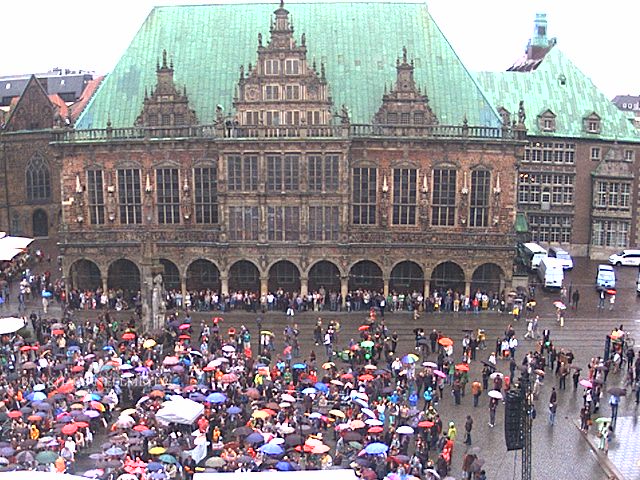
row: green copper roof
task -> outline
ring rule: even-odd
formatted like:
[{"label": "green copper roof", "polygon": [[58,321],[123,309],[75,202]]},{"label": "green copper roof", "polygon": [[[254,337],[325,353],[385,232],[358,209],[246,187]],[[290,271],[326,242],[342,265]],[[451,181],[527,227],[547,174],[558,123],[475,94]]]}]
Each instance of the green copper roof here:
[{"label": "green copper roof", "polygon": [[[298,41],[305,32],[309,60],[324,61],[335,109],[343,104],[348,105],[353,123],[370,123],[381,103],[385,83],[389,85],[396,80],[395,61],[406,45],[409,56],[415,60],[415,76],[417,85],[425,88],[432,108],[441,124],[459,125],[466,116],[470,125],[499,126],[500,120],[492,106],[461,62],[429,14],[425,4],[381,3],[347,3],[287,4]],[[145,87],[154,88],[156,81],[156,63],[163,49],[167,50],[175,68],[174,78],[178,86],[186,85],[191,107],[195,109],[200,124],[213,124],[216,104],[222,104],[227,112],[232,109],[232,100],[239,75],[239,65],[255,64],[257,59],[257,34],[262,32],[265,45],[269,37],[270,17],[279,5],[273,4],[252,4],[156,7],[152,11],[111,74],[105,80],[77,122],[76,128],[104,128],[109,117],[113,127],[130,127],[142,109]]]},{"label": "green copper roof", "polygon": [[[526,125],[529,135],[541,136],[616,140],[640,141],[640,136],[626,116],[562,53],[557,46],[549,51],[537,69],[529,72],[482,72],[477,74],[478,81],[496,108],[502,106],[512,113],[512,119],[517,117],[519,100],[523,100],[526,113]],[[551,110],[556,116],[556,130],[552,132],[544,132],[539,128],[537,117],[547,110]],[[585,132],[582,119],[594,112],[601,117],[601,132],[597,134]]]},{"label": "green copper roof", "polygon": [[529,231],[529,225],[525,214],[519,211],[516,215],[515,224],[514,226],[516,233],[528,233]]}]

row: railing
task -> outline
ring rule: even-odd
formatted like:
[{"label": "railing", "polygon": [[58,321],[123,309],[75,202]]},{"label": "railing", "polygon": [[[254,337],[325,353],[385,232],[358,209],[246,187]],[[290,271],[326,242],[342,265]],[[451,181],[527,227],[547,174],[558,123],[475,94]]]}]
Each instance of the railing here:
[{"label": "railing", "polygon": [[207,125],[172,127],[134,127],[74,130],[67,129],[54,132],[54,141],[75,143],[105,141],[153,140],[187,138],[245,139],[262,138],[294,139],[307,138],[339,138],[376,137],[448,138],[453,138],[521,140],[525,138],[525,132],[508,128],[460,125],[384,125],[358,124],[303,126],[240,126],[220,123],[215,125]]}]

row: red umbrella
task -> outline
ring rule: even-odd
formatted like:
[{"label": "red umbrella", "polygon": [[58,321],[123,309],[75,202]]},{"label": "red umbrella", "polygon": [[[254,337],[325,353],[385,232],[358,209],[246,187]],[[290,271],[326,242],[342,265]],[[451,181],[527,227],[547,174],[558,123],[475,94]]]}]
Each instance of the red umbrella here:
[{"label": "red umbrella", "polygon": [[353,375],[350,373],[344,373],[346,374],[342,374],[340,378],[345,379],[353,379]]},{"label": "red umbrella", "polygon": [[27,345],[23,345],[25,346],[20,347],[20,351],[22,352],[29,351],[31,350],[31,346]]},{"label": "red umbrella", "polygon": [[369,329],[370,327],[370,325],[362,325],[357,329],[360,331],[364,331]]},{"label": "red umbrella", "polygon": [[64,330],[59,329],[55,329],[51,331],[52,335],[62,335],[64,334]]},{"label": "red umbrella", "polygon": [[374,378],[372,375],[368,374],[363,374],[358,377],[359,380],[364,381],[370,381],[374,379]]},{"label": "red umbrella", "polygon": [[180,340],[190,340],[190,335],[183,334],[178,337]]},{"label": "red umbrella", "polygon": [[122,339],[127,341],[134,340],[136,336],[133,332],[127,332],[122,335]]},{"label": "red umbrella", "polygon": [[468,372],[470,367],[469,366],[468,364],[464,363],[460,363],[455,366],[455,369],[459,371],[463,371]]},{"label": "red umbrella", "polygon": [[73,423],[68,423],[62,427],[61,432],[62,433],[66,435],[72,435],[76,433],[78,429],[77,425]]},{"label": "red umbrella", "polygon": [[212,320],[213,323],[218,323],[220,322],[225,320],[221,317],[213,317]]},{"label": "red umbrella", "polygon": [[30,415],[27,419],[28,421],[33,422],[37,422],[42,420],[42,417],[38,415]]},{"label": "red umbrella", "polygon": [[614,289],[609,289],[605,292],[610,295],[614,295],[618,292]]},{"label": "red umbrella", "polygon": [[187,323],[183,323],[178,327],[180,331],[181,330],[186,330],[190,328],[191,326],[191,325]]},{"label": "red umbrella", "polygon": [[72,367],[71,371],[74,373],[78,373],[83,371],[84,369],[84,367],[79,365],[76,365]]},{"label": "red umbrella", "polygon": [[434,426],[434,422],[426,420],[418,423],[418,427],[426,428],[430,428]]},{"label": "red umbrella", "polygon": [[368,430],[369,433],[380,433],[384,430],[382,426],[372,426],[374,427],[370,427]]},{"label": "red umbrella", "polygon": [[76,422],[75,425],[76,425],[78,429],[85,428],[87,428],[89,425],[89,423],[82,421],[78,422]]},{"label": "red umbrella", "polygon": [[260,391],[254,388],[248,388],[245,393],[246,393],[247,396],[252,399],[255,400],[261,397]]},{"label": "red umbrella", "polygon": [[237,375],[234,373],[227,373],[222,376],[220,380],[223,383],[232,383],[237,381],[238,379]]},{"label": "red umbrella", "polygon": [[57,388],[58,393],[68,394],[74,391],[75,389],[75,384],[73,383],[66,383]]},{"label": "red umbrella", "polygon": [[447,337],[443,337],[438,340],[438,342],[439,344],[446,347],[449,346],[453,345],[453,340]]},{"label": "red umbrella", "polygon": [[135,425],[133,428],[134,431],[141,432],[148,430],[150,429],[145,425],[141,425],[141,424],[139,425]]}]

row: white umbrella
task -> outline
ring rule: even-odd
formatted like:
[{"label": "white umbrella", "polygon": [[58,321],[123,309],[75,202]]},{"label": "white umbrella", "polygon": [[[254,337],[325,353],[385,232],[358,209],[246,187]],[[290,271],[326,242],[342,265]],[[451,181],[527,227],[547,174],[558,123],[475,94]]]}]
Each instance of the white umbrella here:
[{"label": "white umbrella", "polygon": [[377,419],[371,418],[366,420],[365,419],[365,423],[370,426],[382,426],[383,424],[383,422]]},{"label": "white umbrella", "polygon": [[281,400],[284,401],[292,403],[293,403],[297,400],[292,395],[285,393],[281,395]]},{"label": "white umbrella", "polygon": [[422,365],[424,367],[437,368],[438,366],[435,362],[427,361],[425,362],[423,362]]},{"label": "white umbrella", "polygon": [[407,425],[404,425],[400,427],[395,431],[399,434],[412,434],[414,433],[414,429],[411,427]]},{"label": "white umbrella", "polygon": [[16,332],[25,326],[26,322],[24,319],[17,317],[6,317],[0,319],[0,335],[8,334]]},{"label": "white umbrella", "polygon": [[499,376],[501,377],[504,376],[501,372],[493,372],[490,376],[491,379],[494,379]]},{"label": "white umbrella", "polygon": [[373,411],[368,408],[363,408],[362,411],[365,414],[369,417],[374,418],[378,417],[377,416]]},{"label": "white umbrella", "polygon": [[234,347],[231,345],[225,345],[222,347],[222,351],[227,352],[225,353],[230,353],[235,352],[235,347]]},{"label": "white umbrella", "polygon": [[494,390],[490,390],[488,393],[489,397],[496,399],[502,399],[503,397],[503,396],[500,391]]}]

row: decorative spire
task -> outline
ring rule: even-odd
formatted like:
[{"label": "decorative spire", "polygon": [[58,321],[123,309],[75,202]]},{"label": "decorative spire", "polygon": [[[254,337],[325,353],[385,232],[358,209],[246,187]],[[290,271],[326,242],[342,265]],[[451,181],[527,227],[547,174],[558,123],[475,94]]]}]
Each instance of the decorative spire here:
[{"label": "decorative spire", "polygon": [[167,53],[166,49],[163,49],[162,56],[162,68],[165,69],[167,68]]},{"label": "decorative spire", "polygon": [[83,190],[81,183],[80,178],[78,174],[76,174],[76,178],[75,181],[76,185],[75,190],[76,193],[80,194],[84,191]]},{"label": "decorative spire", "polygon": [[326,80],[325,70],[325,66],[324,62],[321,62],[321,80]]},{"label": "decorative spire", "polygon": [[406,46],[403,46],[402,50],[403,54],[403,63],[406,64],[407,62],[407,50]]}]

